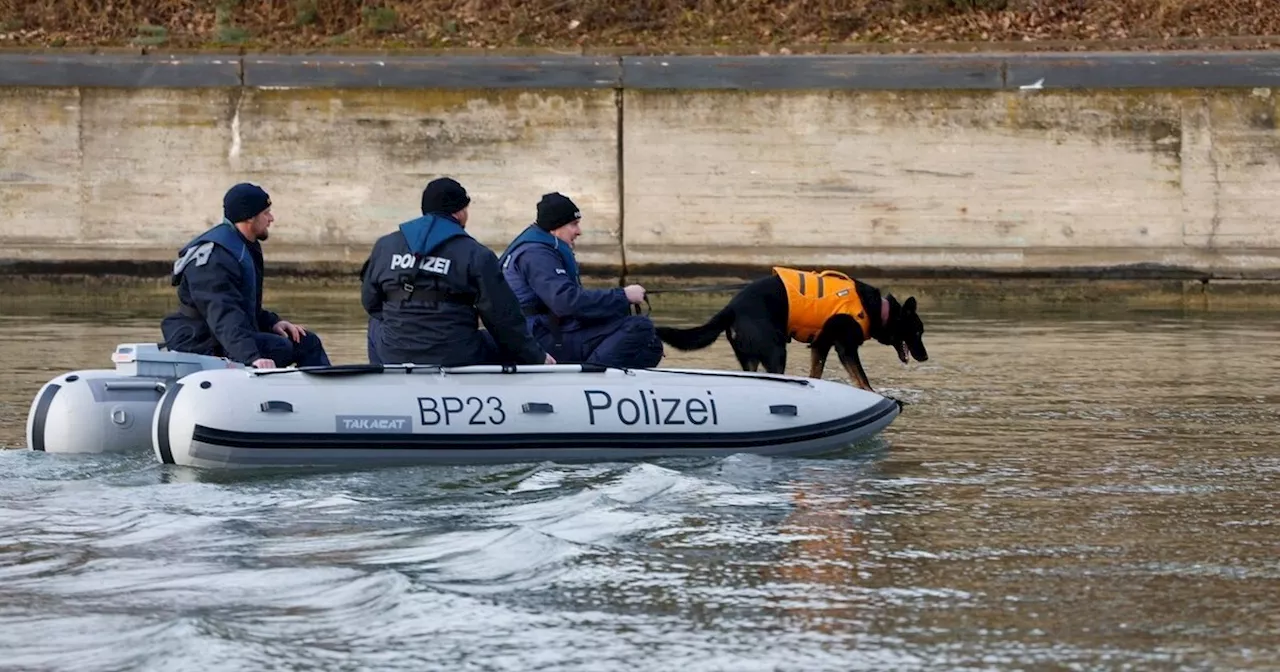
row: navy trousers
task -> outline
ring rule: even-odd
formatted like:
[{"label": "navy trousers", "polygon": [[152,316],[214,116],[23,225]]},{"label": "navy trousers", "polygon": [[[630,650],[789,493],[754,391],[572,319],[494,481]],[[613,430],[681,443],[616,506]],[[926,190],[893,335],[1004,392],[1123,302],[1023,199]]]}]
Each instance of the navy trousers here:
[{"label": "navy trousers", "polygon": [[290,339],[268,332],[258,332],[253,335],[262,356],[273,360],[278,367],[285,367],[291,364],[302,366],[327,366],[331,364],[320,338],[309,329],[297,344]]},{"label": "navy trousers", "polygon": [[630,315],[616,321],[563,332],[560,348],[554,347],[553,336],[542,328],[536,330],[539,342],[556,358],[558,363],[572,363],[581,362],[603,366],[626,368],[648,368],[657,366],[663,356],[663,345],[650,318],[646,316]]},{"label": "navy trousers", "polygon": [[[500,364],[509,363],[501,356],[501,350],[492,336],[486,329],[479,329],[478,333],[483,342],[484,355],[480,361],[472,362],[473,365],[490,364]],[[382,327],[381,319],[371,317],[368,322],[366,343],[368,360],[372,364],[384,364],[377,351],[376,344],[378,334]]]}]

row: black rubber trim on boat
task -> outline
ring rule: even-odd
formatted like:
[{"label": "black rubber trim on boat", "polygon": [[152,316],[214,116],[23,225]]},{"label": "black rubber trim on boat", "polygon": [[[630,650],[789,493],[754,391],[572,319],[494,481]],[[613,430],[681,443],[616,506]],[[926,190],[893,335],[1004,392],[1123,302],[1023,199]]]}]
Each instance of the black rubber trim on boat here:
[{"label": "black rubber trim on boat", "polygon": [[[259,370],[251,370],[255,375],[260,376],[299,373],[315,375],[334,376],[390,373],[438,373],[445,369],[462,367],[444,367],[437,365],[409,365],[353,364],[341,364],[339,365],[313,366]],[[584,363],[579,365],[581,373],[603,373],[609,371],[611,367]],[[523,370],[517,365],[502,365],[500,374],[514,374],[531,373]],[[458,375],[467,372],[452,372]],[[533,373],[547,373],[540,371],[534,371]]]},{"label": "black rubber trim on boat", "polygon": [[737,378],[795,384],[808,387],[813,385],[808,378],[777,378],[770,374],[762,374],[751,372],[715,371],[684,371],[653,368],[654,369],[641,369],[655,373],[685,375],[710,376],[718,377]]},{"label": "black rubber trim on boat", "polygon": [[427,433],[418,434],[354,433],[288,433],[246,432],[211,428],[198,424],[193,428],[192,442],[231,448],[295,451],[337,449],[365,449],[438,450],[463,449],[486,450],[520,448],[550,449],[594,448],[604,445],[620,448],[658,448],[677,444],[690,448],[754,447],[801,442],[849,432],[874,423],[899,409],[893,400],[884,399],[873,407],[847,417],[805,427],[796,427],[765,431],[736,432],[713,435],[702,433],[640,433],[636,432],[515,434],[449,434]]},{"label": "black rubber trim on boat", "polygon": [[158,410],[156,445],[160,460],[164,464],[175,464],[172,454],[169,429],[172,410],[177,395],[183,387],[182,383],[174,382],[161,399]]},{"label": "black rubber trim on boat", "polygon": [[[341,365],[312,366],[263,370],[253,370],[254,374],[258,376],[298,373],[333,376],[371,374],[378,374],[388,371],[395,371],[396,369],[389,369],[379,364],[339,364]],[[406,373],[413,370],[405,368]],[[428,370],[432,367],[422,367]]]},{"label": "black rubber trim on boat", "polygon": [[37,403],[32,427],[31,444],[30,448],[34,451],[45,452],[45,431],[48,412],[54,398],[59,391],[61,386],[56,384],[50,384],[42,394]]},{"label": "black rubber trim on boat", "polygon": [[[355,375],[377,373],[382,373],[388,370],[383,365],[365,364],[348,364],[344,365],[333,365],[322,367],[300,367],[296,370],[307,374],[336,376],[345,375]],[[287,372],[287,369],[262,373],[258,375],[264,375],[268,373],[280,373]]]}]

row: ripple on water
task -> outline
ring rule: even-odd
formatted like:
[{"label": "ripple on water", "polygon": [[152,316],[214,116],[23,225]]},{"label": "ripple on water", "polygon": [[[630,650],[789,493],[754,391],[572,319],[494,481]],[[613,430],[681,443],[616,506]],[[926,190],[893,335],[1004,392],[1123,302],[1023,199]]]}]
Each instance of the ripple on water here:
[{"label": "ripple on water", "polygon": [[[711,670],[1264,668],[1276,661],[1278,565],[1274,557],[1280,461],[1275,455],[1280,336],[1274,318],[1212,322],[1129,316],[1086,323],[1019,315],[992,320],[950,316],[930,322],[930,363],[901,368],[887,349],[869,349],[863,357],[875,386],[911,403],[882,437],[823,459],[725,458],[569,465],[551,463],[295,474],[222,474],[159,466],[150,454],[119,457],[0,454],[0,644],[5,664],[21,669]],[[155,327],[110,331],[83,324],[75,339],[5,340],[0,315],[0,348],[17,361],[82,361],[88,343],[133,339]],[[0,423],[24,415],[32,389],[52,372],[19,366],[21,384],[0,400]],[[335,352],[363,353],[363,334],[357,325],[334,332]],[[732,367],[724,341],[681,362]],[[21,436],[16,424],[0,428],[3,437]],[[792,368],[808,365],[799,347]]]}]

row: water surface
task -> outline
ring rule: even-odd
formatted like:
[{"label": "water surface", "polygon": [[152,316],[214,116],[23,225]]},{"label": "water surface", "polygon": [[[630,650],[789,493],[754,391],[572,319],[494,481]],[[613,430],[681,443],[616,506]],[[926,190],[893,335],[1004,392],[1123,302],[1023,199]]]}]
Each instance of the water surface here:
[{"label": "water surface", "polygon": [[[865,346],[863,357],[872,384],[910,404],[882,436],[834,457],[807,459],[726,458],[578,465],[407,468],[297,475],[225,476],[160,465],[150,456],[62,456],[0,450],[0,652],[10,669],[567,670],[1280,669],[1280,453],[1277,449],[1280,319],[1270,315],[1074,310],[983,312],[968,306],[924,306],[931,362],[902,367],[888,347]],[[39,385],[66,369],[103,367],[116,342],[157,340],[156,317],[137,308],[108,309],[89,297],[76,309],[55,310],[37,297],[6,297],[0,319],[0,353],[11,372],[0,388],[0,445],[22,446],[27,406]],[[337,362],[362,361],[364,326],[345,298],[319,297],[282,312],[319,331]],[[669,353],[669,365],[732,368],[734,360],[723,341],[704,353]],[[688,322],[711,314],[708,307],[658,310],[663,320]],[[807,353],[792,345],[791,373],[804,373]],[[846,380],[837,365],[826,377]]]}]

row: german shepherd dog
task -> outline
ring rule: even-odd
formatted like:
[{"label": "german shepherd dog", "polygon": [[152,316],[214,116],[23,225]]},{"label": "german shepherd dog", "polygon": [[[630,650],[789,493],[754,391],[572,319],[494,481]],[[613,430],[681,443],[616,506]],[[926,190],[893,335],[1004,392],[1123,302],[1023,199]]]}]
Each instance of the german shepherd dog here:
[{"label": "german shepherd dog", "polygon": [[[657,334],[662,341],[681,351],[699,350],[712,345],[724,331],[743,371],[757,371],[762,364],[768,373],[784,374],[786,362],[786,345],[792,337],[789,328],[789,293],[782,279],[775,274],[754,281],[744,288],[704,325],[685,329],[658,326]],[[922,339],[925,329],[917,310],[917,302],[914,295],[901,304],[891,293],[883,296],[877,288],[861,281],[852,280],[858,298],[867,311],[865,316],[837,312],[825,318],[819,331],[810,343],[810,378],[821,378],[830,349],[834,347],[839,360],[854,383],[861,388],[874,393],[858,355],[858,348],[867,340],[857,318],[862,317],[868,324],[870,337],[883,344],[894,347],[902,363],[908,363],[908,354],[918,362],[927,361],[928,355]]]}]

